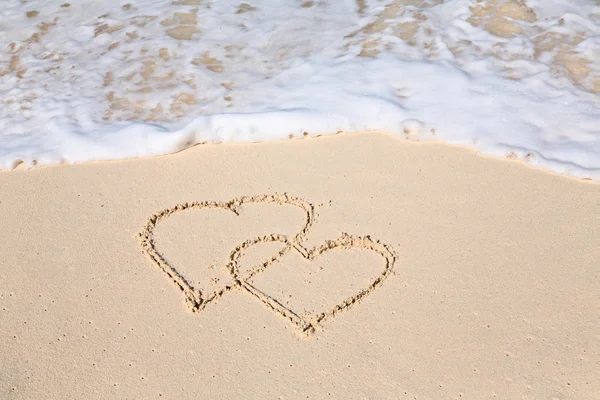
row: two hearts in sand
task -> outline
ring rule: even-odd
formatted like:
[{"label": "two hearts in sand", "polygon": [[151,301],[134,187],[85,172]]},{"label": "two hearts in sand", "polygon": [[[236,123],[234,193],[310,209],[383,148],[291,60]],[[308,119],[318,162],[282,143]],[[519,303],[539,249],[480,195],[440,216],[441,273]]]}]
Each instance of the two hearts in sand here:
[{"label": "two hearts in sand", "polygon": [[[396,257],[389,246],[367,237],[359,237],[342,234],[338,239],[328,241],[309,250],[301,245],[313,223],[315,214],[313,205],[297,197],[276,194],[274,195],[244,196],[227,202],[196,202],[180,204],[153,214],[148,220],[139,236],[142,248],[152,261],[164,271],[184,293],[187,303],[193,312],[200,312],[207,305],[232,290],[244,291],[259,299],[265,306],[286,318],[304,334],[311,334],[326,321],[356,304],[380,285],[392,272]],[[225,285],[209,294],[193,286],[179,270],[169,263],[156,247],[154,233],[157,224],[175,213],[191,209],[221,209],[230,211],[239,216],[241,205],[252,203],[268,203],[298,207],[303,211],[305,219],[302,229],[296,235],[286,235],[274,234],[256,237],[245,241],[234,248],[230,253],[226,269],[231,276],[233,283]],[[284,305],[279,299],[262,291],[253,284],[253,278],[277,262],[289,252],[295,251],[307,260],[314,260],[331,250],[360,249],[371,251],[381,257],[384,261],[379,274],[368,286],[362,288],[330,309],[310,314],[301,314]],[[260,243],[282,243],[281,249],[265,261],[244,273],[240,270],[240,260],[246,251]]]}]

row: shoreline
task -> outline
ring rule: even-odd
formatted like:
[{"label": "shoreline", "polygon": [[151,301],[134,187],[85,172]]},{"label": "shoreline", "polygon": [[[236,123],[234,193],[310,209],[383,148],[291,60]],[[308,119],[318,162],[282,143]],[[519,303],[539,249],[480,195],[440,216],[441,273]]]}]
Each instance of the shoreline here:
[{"label": "shoreline", "polygon": [[160,155],[154,155],[112,160],[96,160],[81,162],[43,165],[26,168],[24,162],[20,162],[17,166],[11,169],[0,169],[0,173],[9,173],[15,171],[33,171],[45,168],[49,168],[67,166],[75,166],[108,163],[133,162],[137,160],[142,160],[157,159],[174,156],[187,151],[196,151],[197,148],[207,146],[224,146],[229,147],[279,144],[304,140],[321,140],[347,136],[382,135],[388,137],[392,140],[398,140],[406,143],[410,145],[423,145],[440,146],[465,150],[473,153],[480,157],[486,158],[499,161],[515,162],[537,171],[541,171],[554,176],[564,177],[572,180],[599,184],[600,180],[595,180],[589,177],[580,177],[564,172],[558,172],[539,166],[533,164],[522,158],[510,155],[505,157],[492,155],[484,153],[472,146],[461,144],[449,143],[439,139],[427,139],[423,140],[414,138],[407,134],[403,136],[398,135],[391,132],[378,130],[364,130],[366,131],[344,132],[341,131],[334,134],[319,134],[312,136],[300,136],[296,137],[292,135],[287,139],[276,140],[272,141],[260,141],[243,143],[233,142],[209,143],[199,143],[174,152]]}]

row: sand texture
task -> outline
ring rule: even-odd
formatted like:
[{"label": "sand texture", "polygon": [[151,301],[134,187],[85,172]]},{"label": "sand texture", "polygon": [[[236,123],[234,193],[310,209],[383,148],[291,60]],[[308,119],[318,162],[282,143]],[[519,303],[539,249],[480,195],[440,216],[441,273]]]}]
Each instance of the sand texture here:
[{"label": "sand texture", "polygon": [[414,143],[383,134],[373,133],[290,140],[286,142],[243,145],[202,145],[171,156],[125,161],[0,172],[0,399],[190,398],[195,399],[589,399],[600,398],[599,366],[600,185],[534,169],[521,162],[481,157],[471,150],[434,143]]}]

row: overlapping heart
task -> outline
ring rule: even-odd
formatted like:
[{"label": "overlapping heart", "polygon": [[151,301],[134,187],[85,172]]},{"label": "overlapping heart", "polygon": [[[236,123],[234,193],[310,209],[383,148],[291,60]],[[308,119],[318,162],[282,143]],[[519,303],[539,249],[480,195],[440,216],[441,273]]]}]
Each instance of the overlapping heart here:
[{"label": "overlapping heart", "polygon": [[[309,335],[315,332],[316,328],[331,318],[347,310],[359,302],[382,283],[392,272],[396,257],[389,246],[368,237],[359,237],[343,234],[335,240],[331,240],[311,249],[301,246],[313,223],[315,214],[314,206],[306,201],[294,196],[275,194],[273,195],[245,196],[226,202],[215,202],[211,201],[184,203],[159,211],[150,217],[139,236],[141,248],[155,264],[159,266],[184,293],[187,304],[193,312],[200,312],[210,303],[232,290],[238,290],[248,292],[261,301],[265,306],[281,315],[288,320],[304,334]],[[256,237],[245,241],[237,246],[230,252],[227,268],[234,282],[227,285],[207,296],[199,289],[194,287],[178,270],[168,263],[156,248],[154,240],[154,230],[159,222],[178,212],[190,209],[218,208],[228,210],[239,216],[241,206],[249,203],[272,203],[298,207],[304,211],[305,222],[301,230],[293,235],[284,235],[274,234]],[[327,251],[358,248],[374,252],[384,260],[381,272],[368,286],[361,289],[352,296],[343,300],[332,308],[305,317],[285,306],[277,299],[262,291],[253,284],[253,278],[268,268],[290,251],[295,251],[307,260],[314,260]],[[247,250],[261,243],[282,243],[280,250],[244,274],[240,270],[240,261]]]}]

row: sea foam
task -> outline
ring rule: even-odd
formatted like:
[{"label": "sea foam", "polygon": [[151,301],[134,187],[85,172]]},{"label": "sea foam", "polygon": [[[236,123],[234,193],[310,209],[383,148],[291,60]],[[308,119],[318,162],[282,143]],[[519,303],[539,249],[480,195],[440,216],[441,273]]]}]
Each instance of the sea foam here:
[{"label": "sea foam", "polygon": [[119,159],[171,153],[199,143],[256,142],[346,131],[385,130],[413,140],[433,139],[474,147],[484,154],[521,159],[539,167],[580,177],[600,179],[600,7],[587,0],[485,0],[288,1],[267,0],[252,2],[196,0],[154,1],[86,0],[71,4],[55,0],[8,1],[0,4],[0,168],[9,169],[22,162],[27,166]]}]

